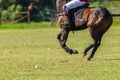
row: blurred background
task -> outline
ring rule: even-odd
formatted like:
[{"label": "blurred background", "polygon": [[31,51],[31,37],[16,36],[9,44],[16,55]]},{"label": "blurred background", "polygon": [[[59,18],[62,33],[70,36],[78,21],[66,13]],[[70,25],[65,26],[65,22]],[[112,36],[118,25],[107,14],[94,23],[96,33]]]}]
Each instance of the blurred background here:
[{"label": "blurred background", "polygon": [[[34,22],[49,21],[54,20],[56,17],[56,7],[55,9],[56,5],[55,7],[56,0],[0,0],[0,23],[12,22],[13,23],[24,22],[28,22],[32,21]],[[120,1],[118,0],[119,1],[105,0],[90,0],[90,6],[92,7],[99,6],[103,6],[107,8],[109,10],[110,10],[111,13],[114,13],[119,14],[120,12],[119,8],[120,4],[119,5]]]}]

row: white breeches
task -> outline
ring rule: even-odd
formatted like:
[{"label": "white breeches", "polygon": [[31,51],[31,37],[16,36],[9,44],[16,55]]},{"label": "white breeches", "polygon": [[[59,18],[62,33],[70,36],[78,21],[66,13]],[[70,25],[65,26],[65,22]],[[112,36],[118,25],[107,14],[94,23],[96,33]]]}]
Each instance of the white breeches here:
[{"label": "white breeches", "polygon": [[66,4],[66,11],[68,11],[70,9],[76,8],[85,4],[87,2],[82,2],[79,0],[73,0],[69,2]]}]

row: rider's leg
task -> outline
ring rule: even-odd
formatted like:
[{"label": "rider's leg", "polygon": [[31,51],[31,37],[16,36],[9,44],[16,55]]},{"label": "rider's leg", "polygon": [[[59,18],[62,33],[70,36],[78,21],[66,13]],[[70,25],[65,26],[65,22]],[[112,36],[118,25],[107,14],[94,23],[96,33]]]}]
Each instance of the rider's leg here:
[{"label": "rider's leg", "polygon": [[71,25],[75,22],[73,22],[74,12],[70,9],[68,9],[65,13],[65,14],[67,18],[66,23],[65,21],[63,25],[66,26],[73,26]]},{"label": "rider's leg", "polygon": [[[74,15],[74,9],[76,9],[78,7],[84,7],[82,6],[88,3],[83,2],[78,1],[80,0],[74,0],[72,1],[71,1],[65,5],[64,11],[65,10],[67,14],[66,15],[68,19],[67,18],[67,22],[64,23],[65,26],[69,26],[74,27],[75,25],[74,20],[75,22]],[[84,22],[84,20],[80,20],[83,22]]]}]

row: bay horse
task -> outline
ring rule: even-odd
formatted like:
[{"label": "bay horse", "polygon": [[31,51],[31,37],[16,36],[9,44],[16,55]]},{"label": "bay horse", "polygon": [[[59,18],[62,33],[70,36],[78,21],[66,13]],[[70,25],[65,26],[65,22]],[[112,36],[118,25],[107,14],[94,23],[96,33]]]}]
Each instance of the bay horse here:
[{"label": "bay horse", "polygon": [[70,49],[66,44],[66,43],[68,36],[68,35],[70,31],[74,31],[88,29],[90,33],[92,40],[93,38],[93,43],[91,44],[86,48],[85,49],[83,52],[83,56],[86,56],[88,51],[91,49],[92,49],[90,56],[86,59],[88,60],[92,60],[90,59],[93,58],[94,55],[99,46],[100,46],[102,37],[105,32],[110,28],[113,22],[113,19],[111,14],[106,8],[102,7],[85,8],[83,14],[82,19],[84,18],[86,21],[86,23],[82,25],[80,25],[81,23],[80,24],[79,19],[77,19],[79,20],[75,19],[75,27],[73,28],[71,28],[68,26],[63,25],[63,23],[67,21],[67,18],[63,10],[63,5],[67,4],[66,3],[66,0],[56,0],[56,5],[57,15],[59,15],[58,18],[58,23],[61,29],[61,30],[58,35],[57,38],[61,46],[64,50],[70,54],[76,54],[79,52],[76,50]]}]

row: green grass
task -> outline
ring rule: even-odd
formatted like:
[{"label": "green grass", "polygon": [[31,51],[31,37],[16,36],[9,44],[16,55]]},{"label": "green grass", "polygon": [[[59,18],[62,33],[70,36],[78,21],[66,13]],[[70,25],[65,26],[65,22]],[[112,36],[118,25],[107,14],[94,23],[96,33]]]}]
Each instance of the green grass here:
[{"label": "green grass", "polygon": [[[119,73],[120,75],[120,27],[119,26],[115,27],[111,27],[109,31],[104,35],[102,43],[100,47],[96,53],[94,59],[93,57],[92,61],[88,61],[85,59],[89,56],[90,51],[87,56],[83,58],[82,55],[84,48],[88,46],[92,41],[89,34],[88,30],[79,31],[75,32],[75,34],[70,33],[67,44],[70,47],[79,51],[79,54],[75,55],[70,55],[65,52],[60,46],[56,38],[57,35],[60,30],[60,29],[55,27],[51,28],[47,27],[47,30],[46,28],[34,29],[4,29],[0,30],[0,80],[119,80],[120,78]],[[34,24],[37,28],[37,25],[43,25],[41,24]],[[35,65],[38,65],[38,68],[35,68]],[[26,25],[27,26],[30,24]]]},{"label": "green grass", "polygon": [[[50,24],[50,22],[38,22],[40,23],[36,22],[38,23],[32,22],[30,23],[15,23],[17,24],[9,23],[3,23],[0,25],[0,29],[47,29],[51,27]],[[55,23],[53,24],[54,28],[57,24]]]}]

